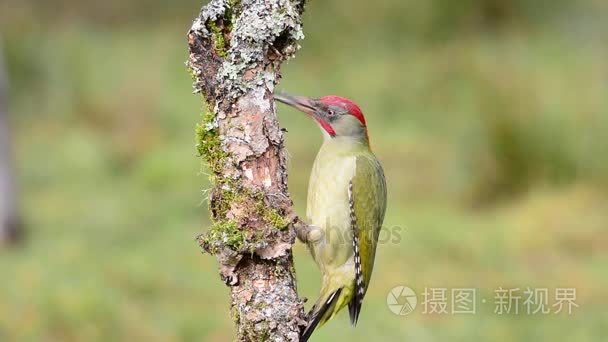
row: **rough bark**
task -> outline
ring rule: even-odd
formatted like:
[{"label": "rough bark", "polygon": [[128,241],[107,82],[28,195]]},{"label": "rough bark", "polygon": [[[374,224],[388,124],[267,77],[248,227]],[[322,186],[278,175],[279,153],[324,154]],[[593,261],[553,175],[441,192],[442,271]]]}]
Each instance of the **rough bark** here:
[{"label": "rough bark", "polygon": [[0,45],[0,246],[7,245],[17,241],[22,235],[18,219],[15,189],[11,171],[10,137],[9,135],[7,86],[7,82],[2,55],[2,50]]},{"label": "rough bark", "polygon": [[194,81],[194,92],[202,94],[208,107],[197,130],[197,148],[209,169],[212,187],[209,193],[209,203],[213,226],[199,237],[199,243],[205,251],[217,257],[221,279],[229,286],[231,311],[238,341],[298,341],[300,328],[304,323],[303,303],[297,295],[291,248],[295,240],[294,224],[296,220],[287,188],[286,155],[283,149],[283,133],[278,125],[272,93],[280,77],[279,69],[282,62],[293,56],[298,47],[297,41],[303,38],[301,20],[305,0],[213,0],[200,11],[188,34],[189,55],[188,62]]}]

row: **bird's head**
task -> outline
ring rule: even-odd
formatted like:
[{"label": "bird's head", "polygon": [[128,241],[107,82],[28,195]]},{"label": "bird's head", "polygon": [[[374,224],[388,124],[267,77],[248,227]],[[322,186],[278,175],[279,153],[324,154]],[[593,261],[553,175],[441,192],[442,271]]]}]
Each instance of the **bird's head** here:
[{"label": "bird's head", "polygon": [[328,138],[347,137],[359,140],[366,143],[368,142],[367,128],[365,118],[360,108],[352,101],[343,97],[330,95],[315,99],[299,96],[295,96],[283,93],[273,95],[276,100],[291,106],[305,113],[316,121]]}]

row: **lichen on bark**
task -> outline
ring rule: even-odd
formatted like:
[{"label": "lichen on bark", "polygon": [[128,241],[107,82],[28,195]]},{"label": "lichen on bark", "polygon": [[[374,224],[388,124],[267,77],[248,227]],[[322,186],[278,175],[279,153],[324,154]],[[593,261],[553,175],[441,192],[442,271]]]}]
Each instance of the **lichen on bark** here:
[{"label": "lichen on bark", "polygon": [[287,189],[286,155],[283,149],[283,134],[278,125],[272,94],[280,76],[279,70],[281,63],[292,57],[298,48],[297,41],[303,38],[301,20],[305,0],[213,0],[201,10],[188,33],[189,57],[187,62],[194,79],[194,92],[203,94],[207,108],[196,130],[197,151],[208,167],[212,188],[209,194],[209,207],[213,224],[199,239],[202,248],[217,257],[221,277],[231,288],[231,313],[237,328],[237,339],[241,341],[297,341],[303,321],[303,304],[297,295],[291,248],[295,240],[293,224],[296,220]]}]

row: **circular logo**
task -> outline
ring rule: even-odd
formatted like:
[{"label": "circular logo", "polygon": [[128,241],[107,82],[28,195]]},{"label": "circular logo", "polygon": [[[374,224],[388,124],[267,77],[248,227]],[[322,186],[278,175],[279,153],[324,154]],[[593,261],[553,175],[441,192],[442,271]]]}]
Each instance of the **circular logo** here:
[{"label": "circular logo", "polygon": [[407,315],[411,313],[416,307],[417,302],[417,298],[415,292],[411,288],[404,286],[397,286],[392,289],[387,295],[386,301],[388,307],[390,311],[397,315]]}]

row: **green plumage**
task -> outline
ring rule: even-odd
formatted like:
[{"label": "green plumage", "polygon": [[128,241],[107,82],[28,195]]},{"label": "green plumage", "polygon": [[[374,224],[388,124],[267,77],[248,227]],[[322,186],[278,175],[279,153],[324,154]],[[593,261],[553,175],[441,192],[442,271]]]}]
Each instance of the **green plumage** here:
[{"label": "green plumage", "polygon": [[376,158],[371,154],[366,156],[361,156],[357,158],[357,171],[353,180],[353,192],[355,212],[359,229],[359,237],[363,271],[365,283],[369,285],[373,267],[378,238],[385,214],[387,193],[385,178],[382,167]]},{"label": "green plumage", "polygon": [[[384,175],[381,165],[370,150],[367,142],[349,137],[336,137],[325,141],[316,158],[310,180],[307,213],[309,224],[318,229],[311,232],[308,244],[312,254],[320,269],[323,277],[320,297],[311,312],[319,311],[336,290],[340,290],[340,294],[331,305],[330,309],[323,313],[318,322],[319,326],[331,318],[347,304],[356,299],[358,291],[362,291],[359,297],[361,301],[371,280],[378,237],[386,209],[386,187]],[[363,278],[363,288],[358,290],[355,276],[356,266],[352,242],[356,237],[359,244],[360,265]],[[353,302],[355,308],[351,309],[351,322],[356,323],[361,303]],[[354,228],[350,213],[352,207],[357,226]],[[349,187],[352,182],[352,193],[349,199]]]},{"label": "green plumage", "polygon": [[[380,164],[373,154],[369,153],[370,154],[358,156],[357,158],[355,175],[352,180],[352,206],[354,210],[354,215],[356,219],[356,232],[358,239],[361,264],[360,266],[363,279],[363,288],[357,288],[359,300],[362,300],[369,285],[373,269],[378,238],[382,225],[385,213],[387,192],[383,170]],[[356,324],[361,303],[354,303],[353,301],[352,305],[357,306],[356,313],[356,317],[351,307],[351,323]]]}]

